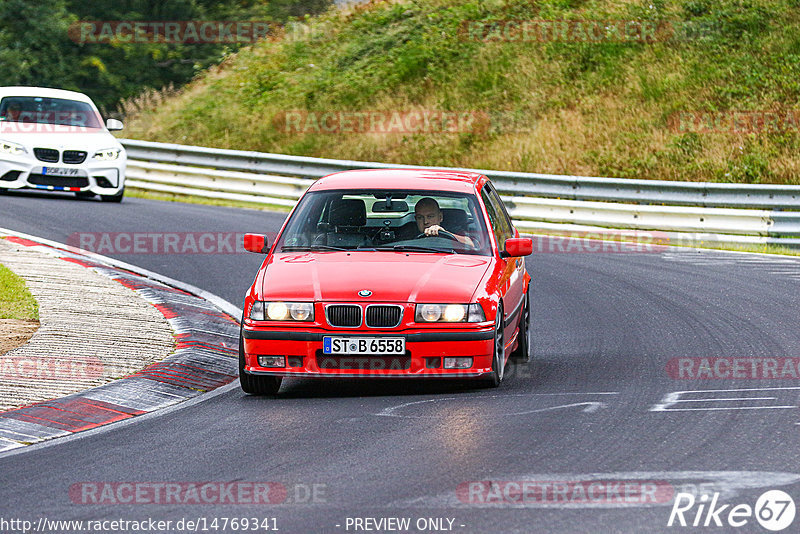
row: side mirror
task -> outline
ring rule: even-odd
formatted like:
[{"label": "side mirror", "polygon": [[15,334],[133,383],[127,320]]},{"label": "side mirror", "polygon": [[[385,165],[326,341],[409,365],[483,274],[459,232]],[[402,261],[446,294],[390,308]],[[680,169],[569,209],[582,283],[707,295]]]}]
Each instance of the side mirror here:
[{"label": "side mirror", "polygon": [[508,238],[505,242],[505,246],[504,250],[501,254],[501,257],[520,257],[530,255],[533,250],[532,238]]},{"label": "side mirror", "polygon": [[243,238],[243,243],[245,250],[255,253],[265,254],[269,252],[269,247],[266,235],[246,233]]},{"label": "side mirror", "polygon": [[121,130],[125,127],[122,121],[115,119],[107,119],[106,124],[107,129],[110,131],[116,131]]}]

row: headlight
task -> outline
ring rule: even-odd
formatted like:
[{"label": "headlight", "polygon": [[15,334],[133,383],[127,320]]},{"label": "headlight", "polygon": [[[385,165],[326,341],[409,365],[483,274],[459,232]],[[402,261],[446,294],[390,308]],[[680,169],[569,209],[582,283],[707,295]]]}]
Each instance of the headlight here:
[{"label": "headlight", "polygon": [[93,155],[93,159],[97,161],[112,161],[118,159],[121,149],[117,148],[109,148],[107,149],[99,150]]},{"label": "headlight", "polygon": [[417,304],[415,310],[415,322],[482,322],[486,320],[482,307],[476,303],[471,304]]},{"label": "headlight", "polygon": [[15,143],[0,140],[0,153],[15,155],[23,154],[28,152],[22,145]]},{"label": "headlight", "polygon": [[278,321],[314,321],[314,312],[313,303],[303,302],[282,302],[278,301],[272,302],[256,301],[251,308],[249,316],[250,319],[261,321],[267,320]]}]

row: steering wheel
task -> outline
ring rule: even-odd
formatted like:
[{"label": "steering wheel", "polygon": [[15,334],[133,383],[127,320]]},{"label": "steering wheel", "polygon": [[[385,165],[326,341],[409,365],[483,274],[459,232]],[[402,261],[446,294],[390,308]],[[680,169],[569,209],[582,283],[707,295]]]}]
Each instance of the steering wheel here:
[{"label": "steering wheel", "polygon": [[445,230],[439,230],[438,235],[432,236],[427,235],[423,232],[416,236],[415,240],[422,237],[442,237],[456,241],[459,241],[454,234]]}]

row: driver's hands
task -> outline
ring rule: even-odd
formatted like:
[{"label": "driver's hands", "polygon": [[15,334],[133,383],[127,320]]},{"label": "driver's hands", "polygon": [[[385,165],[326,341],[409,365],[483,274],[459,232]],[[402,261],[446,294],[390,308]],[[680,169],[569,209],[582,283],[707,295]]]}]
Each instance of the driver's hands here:
[{"label": "driver's hands", "polygon": [[433,225],[424,229],[424,234],[427,236],[438,236],[438,234],[440,230],[445,231],[443,230],[445,229],[438,225]]}]

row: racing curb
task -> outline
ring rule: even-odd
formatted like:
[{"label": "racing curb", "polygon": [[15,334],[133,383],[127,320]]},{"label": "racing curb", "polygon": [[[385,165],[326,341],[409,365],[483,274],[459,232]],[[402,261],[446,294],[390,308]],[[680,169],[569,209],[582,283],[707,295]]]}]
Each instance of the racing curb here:
[{"label": "racing curb", "polygon": [[160,311],[174,332],[176,342],[175,351],[162,360],[154,363],[131,375],[87,390],[56,399],[36,403],[0,413],[0,453],[53,438],[65,436],[155,411],[191,399],[234,381],[238,376],[238,347],[240,310],[216,296],[194,287],[121,262],[76,248],[25,234],[0,228],[0,234],[17,245],[42,247],[50,254],[91,269],[129,288]]}]

